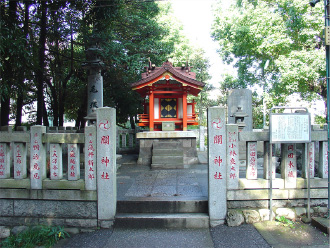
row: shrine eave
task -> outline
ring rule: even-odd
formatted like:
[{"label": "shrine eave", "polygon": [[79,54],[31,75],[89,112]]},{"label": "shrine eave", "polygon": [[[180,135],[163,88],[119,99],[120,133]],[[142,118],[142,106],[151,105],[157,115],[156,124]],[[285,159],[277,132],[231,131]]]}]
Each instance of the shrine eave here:
[{"label": "shrine eave", "polygon": [[162,66],[162,67],[155,68],[155,71],[150,73],[146,77],[141,80],[131,84],[131,88],[134,90],[140,89],[144,87],[149,85],[149,86],[158,81],[162,79],[165,75],[165,74],[169,74],[177,81],[183,84],[187,84],[184,86],[189,86],[193,88],[199,89],[199,91],[202,90],[205,85],[205,83],[196,80],[190,77],[184,75],[174,68],[170,62],[165,62]]}]

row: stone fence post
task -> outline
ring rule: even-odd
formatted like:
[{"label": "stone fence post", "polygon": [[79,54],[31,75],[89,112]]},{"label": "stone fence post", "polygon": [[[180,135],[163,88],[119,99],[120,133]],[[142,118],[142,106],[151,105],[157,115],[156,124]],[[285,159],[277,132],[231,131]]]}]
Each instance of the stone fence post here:
[{"label": "stone fence post", "polygon": [[204,134],[205,127],[203,126],[199,126],[199,151],[205,151],[205,132]]},{"label": "stone fence post", "polygon": [[226,125],[227,137],[227,188],[230,189],[238,189],[239,187],[239,168],[240,164],[239,159],[239,152],[238,131],[238,125],[234,124],[228,124]]},{"label": "stone fence post", "polygon": [[44,143],[43,145],[42,138],[43,134],[46,133],[46,128],[47,127],[38,125],[36,126],[32,126],[30,130],[30,137],[31,141],[30,146],[30,169],[31,185],[31,189],[42,189],[42,180],[46,178],[46,147]]},{"label": "stone fence post", "polygon": [[103,107],[105,108],[98,108],[96,112],[97,112],[97,172],[97,185],[98,207],[98,225],[103,228],[108,228],[112,226],[116,212],[116,204],[117,198],[116,191],[116,110],[113,108]]},{"label": "stone fence post", "polygon": [[222,107],[212,107],[208,109],[208,140],[209,186],[209,208],[210,224],[212,227],[224,223],[226,217],[227,207],[227,161],[226,163],[227,157],[226,151],[227,146],[226,129],[226,108]]}]

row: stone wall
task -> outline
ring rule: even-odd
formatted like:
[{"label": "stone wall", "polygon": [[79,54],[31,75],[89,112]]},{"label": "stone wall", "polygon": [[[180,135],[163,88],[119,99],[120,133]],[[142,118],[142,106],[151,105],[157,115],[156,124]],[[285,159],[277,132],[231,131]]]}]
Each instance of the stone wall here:
[{"label": "stone wall", "polygon": [[28,225],[57,225],[69,227],[96,229],[98,225],[97,214],[97,202],[95,193],[81,192],[74,190],[37,190],[39,192],[28,190],[1,189],[0,198],[0,221],[1,225],[9,226]]}]

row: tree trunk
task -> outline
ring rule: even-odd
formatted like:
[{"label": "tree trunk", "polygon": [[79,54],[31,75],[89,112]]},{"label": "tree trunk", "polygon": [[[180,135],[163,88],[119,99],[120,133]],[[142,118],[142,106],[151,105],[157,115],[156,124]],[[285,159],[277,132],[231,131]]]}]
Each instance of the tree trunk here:
[{"label": "tree trunk", "polygon": [[[16,103],[16,118],[15,129],[17,129],[17,127],[22,125],[22,109],[24,105],[24,96],[25,88],[24,90],[25,71],[28,69],[25,65],[24,68],[20,73],[19,83],[18,88]],[[24,21],[24,26],[23,28],[24,32],[24,36],[27,40],[28,39],[29,25],[29,9],[30,3],[26,1],[23,3],[25,4]],[[28,49],[28,43],[26,40],[25,47],[27,51]]]},{"label": "tree trunk", "polygon": [[43,88],[44,78],[44,74],[45,57],[46,35],[47,13],[47,2],[45,1],[40,1],[41,7],[40,31],[39,46],[38,62],[38,67],[36,72],[37,90],[37,124],[42,126],[42,122],[44,113],[44,98],[43,94],[44,86]]},{"label": "tree trunk", "polygon": [[7,126],[9,123],[10,104],[10,100],[9,93],[3,95],[1,101],[1,124],[0,126]]}]

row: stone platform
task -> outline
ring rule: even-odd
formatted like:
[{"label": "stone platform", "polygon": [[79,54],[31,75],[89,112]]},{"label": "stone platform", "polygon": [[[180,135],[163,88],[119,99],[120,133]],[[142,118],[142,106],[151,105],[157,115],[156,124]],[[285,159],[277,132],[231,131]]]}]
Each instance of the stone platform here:
[{"label": "stone platform", "polygon": [[140,143],[138,163],[140,165],[145,165],[150,166],[153,164],[155,168],[162,169],[160,168],[169,169],[167,168],[175,169],[188,168],[190,165],[198,163],[198,160],[196,146],[196,134],[191,131],[150,131],[137,133],[136,137]]}]

